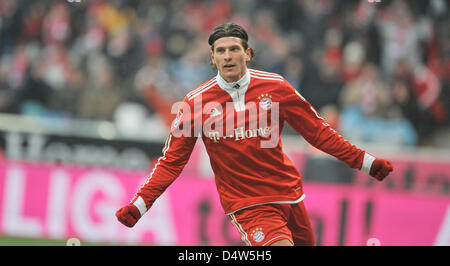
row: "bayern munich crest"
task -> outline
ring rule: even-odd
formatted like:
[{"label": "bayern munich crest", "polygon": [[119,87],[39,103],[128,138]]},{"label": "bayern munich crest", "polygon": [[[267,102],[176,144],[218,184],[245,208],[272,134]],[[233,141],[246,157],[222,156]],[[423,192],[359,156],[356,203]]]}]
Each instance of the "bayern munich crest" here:
[{"label": "bayern munich crest", "polygon": [[262,95],[258,97],[258,100],[260,100],[259,104],[262,109],[267,110],[271,109],[272,105],[272,96],[266,93],[267,94],[260,94]]},{"label": "bayern munich crest", "polygon": [[264,232],[263,232],[261,227],[254,229],[251,234],[250,234],[254,241],[258,243],[264,240],[265,239],[265,235]]}]

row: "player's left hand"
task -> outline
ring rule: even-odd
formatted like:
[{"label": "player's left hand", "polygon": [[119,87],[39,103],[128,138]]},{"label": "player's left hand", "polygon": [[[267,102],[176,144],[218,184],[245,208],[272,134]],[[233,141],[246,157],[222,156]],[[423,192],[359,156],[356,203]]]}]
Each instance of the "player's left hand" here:
[{"label": "player's left hand", "polygon": [[390,161],[382,159],[375,159],[372,164],[370,171],[370,175],[380,181],[381,181],[386,177],[390,174],[389,173],[393,171],[393,167]]}]

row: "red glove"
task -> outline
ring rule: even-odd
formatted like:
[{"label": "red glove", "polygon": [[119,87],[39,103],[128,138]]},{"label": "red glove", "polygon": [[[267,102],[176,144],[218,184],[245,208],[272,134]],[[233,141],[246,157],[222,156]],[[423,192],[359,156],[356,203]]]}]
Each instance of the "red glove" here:
[{"label": "red glove", "polygon": [[123,224],[128,227],[133,227],[141,217],[141,214],[138,208],[134,205],[127,205],[117,210],[116,215],[117,219]]},{"label": "red glove", "polygon": [[389,175],[389,173],[393,171],[393,167],[391,163],[391,162],[388,161],[383,159],[375,159],[372,164],[371,167],[370,171],[370,175],[380,181],[382,181],[385,177]]}]

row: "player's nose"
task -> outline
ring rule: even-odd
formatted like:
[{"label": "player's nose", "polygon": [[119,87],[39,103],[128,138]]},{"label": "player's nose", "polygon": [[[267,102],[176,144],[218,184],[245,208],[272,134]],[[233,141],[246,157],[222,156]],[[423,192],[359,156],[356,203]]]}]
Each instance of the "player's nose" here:
[{"label": "player's nose", "polygon": [[232,59],[231,54],[232,53],[228,50],[226,50],[224,55],[224,59],[228,61]]}]

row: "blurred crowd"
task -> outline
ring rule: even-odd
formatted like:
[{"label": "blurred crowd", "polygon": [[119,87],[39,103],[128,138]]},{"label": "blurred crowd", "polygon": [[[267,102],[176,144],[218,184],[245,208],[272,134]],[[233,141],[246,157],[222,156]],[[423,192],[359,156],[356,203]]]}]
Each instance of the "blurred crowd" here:
[{"label": "blurred crowd", "polygon": [[245,27],[250,35],[249,45],[255,48],[256,56],[249,67],[282,74],[347,139],[406,146],[438,146],[441,141],[450,139],[450,90],[449,86],[450,66],[450,19],[448,2],[444,0],[416,1],[394,0],[371,1],[365,0],[216,0],[150,0],[43,0],[37,1],[15,0],[1,0],[0,5],[0,112],[67,118],[114,120],[136,114],[160,116],[168,125],[171,121],[171,104],[182,99],[185,94],[216,74],[209,64],[208,35],[215,26],[223,22],[232,21]]}]

